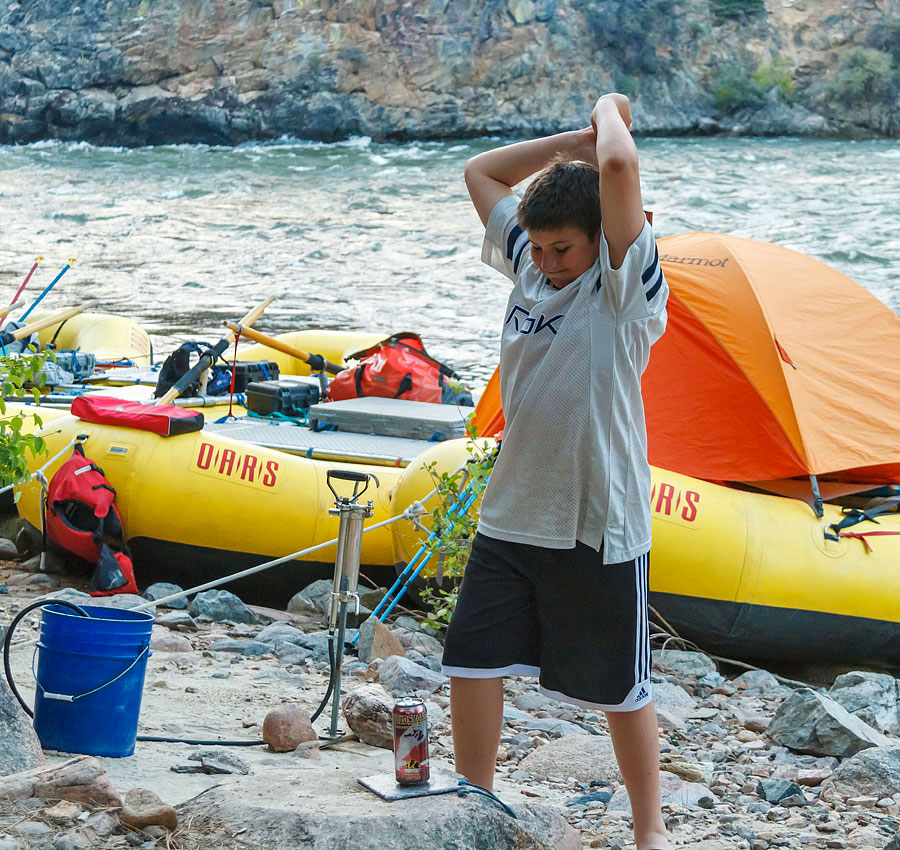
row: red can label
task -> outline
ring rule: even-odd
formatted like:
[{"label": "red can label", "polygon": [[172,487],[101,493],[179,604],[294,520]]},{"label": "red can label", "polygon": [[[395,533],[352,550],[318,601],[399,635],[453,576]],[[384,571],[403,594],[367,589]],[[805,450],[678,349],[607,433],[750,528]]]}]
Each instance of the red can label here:
[{"label": "red can label", "polygon": [[428,782],[430,776],[428,738],[427,710],[423,701],[415,698],[403,698],[396,703],[392,714],[396,781],[403,786]]}]

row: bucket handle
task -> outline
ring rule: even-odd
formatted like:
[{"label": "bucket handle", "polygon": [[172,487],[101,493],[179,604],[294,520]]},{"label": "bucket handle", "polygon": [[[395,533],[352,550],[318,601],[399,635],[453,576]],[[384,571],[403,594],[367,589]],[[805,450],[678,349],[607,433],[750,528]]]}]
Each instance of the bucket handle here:
[{"label": "bucket handle", "polygon": [[[37,677],[35,669],[36,648],[32,661],[32,672],[37,686],[43,693],[44,698],[47,699],[71,703],[96,693],[115,683],[133,669],[144,656],[149,654],[150,646],[146,646],[138,655],[127,667],[113,678],[102,684],[88,691],[78,694],[62,694],[47,691],[41,684]],[[37,648],[47,648],[39,643]]]}]

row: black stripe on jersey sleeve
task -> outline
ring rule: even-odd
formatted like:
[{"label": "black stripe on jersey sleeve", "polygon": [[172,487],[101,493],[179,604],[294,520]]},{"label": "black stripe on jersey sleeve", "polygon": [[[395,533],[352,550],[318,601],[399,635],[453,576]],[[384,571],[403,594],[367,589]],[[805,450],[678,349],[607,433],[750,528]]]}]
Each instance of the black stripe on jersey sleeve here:
[{"label": "black stripe on jersey sleeve", "polygon": [[652,287],[646,292],[646,297],[648,302],[652,300],[661,287],[664,280],[664,274],[662,269],[660,268],[658,276]]},{"label": "black stripe on jersey sleeve", "polygon": [[512,260],[516,243],[523,232],[522,228],[518,225],[515,225],[508,236],[506,248],[506,260]]},{"label": "black stripe on jersey sleeve", "polygon": [[520,261],[525,250],[528,245],[530,244],[528,239],[524,239],[522,245],[516,254],[513,264],[513,270],[514,274],[517,274]]},{"label": "black stripe on jersey sleeve", "polygon": [[655,248],[655,254],[652,262],[642,274],[642,281],[645,285],[652,278],[659,264],[658,249]]}]

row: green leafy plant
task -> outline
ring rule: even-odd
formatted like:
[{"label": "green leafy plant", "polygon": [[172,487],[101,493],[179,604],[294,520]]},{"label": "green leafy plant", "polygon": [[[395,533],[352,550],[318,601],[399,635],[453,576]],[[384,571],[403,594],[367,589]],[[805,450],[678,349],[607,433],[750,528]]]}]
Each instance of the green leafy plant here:
[{"label": "green leafy plant", "polygon": [[740,69],[733,66],[726,66],[718,71],[711,80],[711,85],[717,109],[722,112],[726,112],[743,107],[752,107],[761,105],[763,101],[763,93],[755,82]]},{"label": "green leafy plant", "polygon": [[830,94],[840,102],[849,107],[864,103],[885,103],[894,98],[900,90],[900,70],[889,53],[869,48],[858,48],[850,53],[840,65],[836,74],[829,87]]},{"label": "green leafy plant", "polygon": [[765,0],[711,0],[711,10],[716,17],[723,18],[736,18],[742,16],[750,16],[763,14],[766,11]]},{"label": "green leafy plant", "polygon": [[785,100],[792,103],[796,94],[796,88],[792,78],[790,62],[786,58],[775,56],[771,63],[759,66],[752,76],[752,82],[762,91],[767,91],[774,85],[778,86]]},{"label": "green leafy plant", "polygon": [[22,432],[27,417],[32,415],[36,426],[40,427],[42,422],[38,414],[27,414],[21,411],[9,412],[7,406],[7,400],[13,397],[20,397],[30,394],[37,401],[40,397],[40,391],[46,382],[46,377],[42,370],[47,356],[30,347],[24,353],[17,355],[0,355],[0,375],[2,379],[0,386],[0,487],[21,481],[28,473],[28,457],[38,457],[45,452],[44,439],[33,434]]},{"label": "green leafy plant", "polygon": [[[435,463],[424,465],[434,482],[440,504],[432,510],[431,530],[436,533],[430,548],[433,553],[429,568],[422,572],[424,578],[433,579],[438,587],[428,586],[420,593],[420,598],[430,610],[426,611],[425,624],[433,628],[442,628],[448,624],[456,603],[459,580],[463,575],[478,524],[475,503],[465,512],[458,509],[461,502],[473,495],[477,498],[483,490],[494,464],[494,450],[486,441],[478,441],[470,429],[467,447],[470,458],[464,467],[453,472],[438,472]],[[446,590],[441,586],[447,577],[452,585]]]}]

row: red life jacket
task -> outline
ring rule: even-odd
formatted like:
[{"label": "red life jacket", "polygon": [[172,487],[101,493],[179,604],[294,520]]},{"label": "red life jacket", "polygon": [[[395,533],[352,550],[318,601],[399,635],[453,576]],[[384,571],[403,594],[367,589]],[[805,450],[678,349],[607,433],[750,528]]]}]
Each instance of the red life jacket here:
[{"label": "red life jacket", "polygon": [[111,595],[115,593],[138,593],[131,559],[125,546],[121,518],[114,503],[115,492],[98,466],[85,457],[81,444],[76,444],[72,455],[56,472],[49,483],[45,513],[45,529],[47,537],[63,549],[94,565],[95,569],[91,582],[91,595]]},{"label": "red life jacket", "polygon": [[369,348],[348,356],[347,360],[359,360],[358,366],[342,370],[332,379],[327,392],[328,400],[334,401],[367,396],[384,397],[435,403],[441,403],[446,383],[449,387],[448,377],[458,377],[449,367],[428,355],[419,335],[409,332],[401,332],[393,335]]}]

